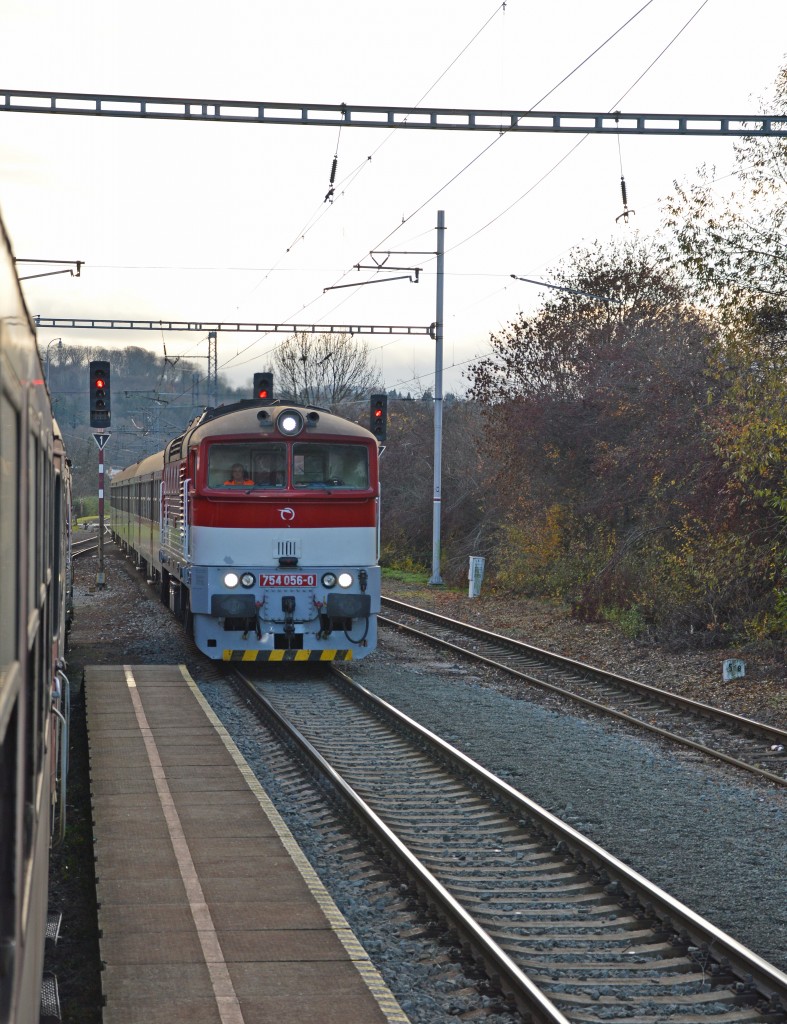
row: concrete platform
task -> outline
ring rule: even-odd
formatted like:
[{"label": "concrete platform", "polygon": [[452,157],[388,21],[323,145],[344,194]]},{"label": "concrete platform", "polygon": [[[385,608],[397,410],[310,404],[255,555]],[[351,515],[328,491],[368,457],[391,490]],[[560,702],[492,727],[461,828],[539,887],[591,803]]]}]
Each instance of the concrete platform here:
[{"label": "concrete platform", "polygon": [[344,920],[241,755],[183,666],[90,666],[85,673],[101,958],[103,962],[104,1024],[309,1024],[403,1024],[408,1020]]}]

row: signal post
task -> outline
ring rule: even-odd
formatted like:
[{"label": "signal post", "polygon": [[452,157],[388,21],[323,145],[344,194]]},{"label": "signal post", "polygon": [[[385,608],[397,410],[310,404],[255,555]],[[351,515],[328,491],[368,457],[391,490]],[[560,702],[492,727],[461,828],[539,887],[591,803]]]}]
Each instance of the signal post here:
[{"label": "signal post", "polygon": [[105,587],[104,551],[104,448],[111,435],[107,431],[111,421],[110,366],[108,361],[90,361],[89,373],[90,426],[99,429],[93,436],[99,450],[98,459],[98,543],[96,585],[99,589]]},{"label": "signal post", "polygon": [[104,555],[104,448],[111,435],[103,432],[92,434],[99,449],[98,460],[98,543],[96,583],[98,588],[103,588],[105,584]]}]

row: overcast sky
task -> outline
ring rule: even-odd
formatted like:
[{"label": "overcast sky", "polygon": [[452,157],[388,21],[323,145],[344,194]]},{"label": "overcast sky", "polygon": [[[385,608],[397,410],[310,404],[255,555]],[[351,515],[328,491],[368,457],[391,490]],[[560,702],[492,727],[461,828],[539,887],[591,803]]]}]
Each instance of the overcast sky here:
[{"label": "overcast sky", "polygon": [[[434,251],[438,208],[446,211],[445,390],[463,391],[466,362],[488,351],[488,336],[539,302],[539,288],[511,280],[510,274],[542,278],[576,246],[658,226],[660,199],[705,161],[722,176],[732,169],[732,141],[715,138],[583,137],[578,135],[486,133],[200,123],[25,114],[0,111],[0,208],[18,258],[83,260],[80,279],[64,275],[28,281],[24,286],[30,313],[50,317],[429,325],[435,318],[434,261],[428,255],[396,258],[424,269],[419,285],[403,281],[323,292],[326,287],[370,279],[352,268],[374,248]],[[774,112],[763,102],[787,52],[787,3],[777,0],[550,0],[398,0],[205,2],[4,0],[0,14],[4,88],[279,102],[449,107],[733,115]],[[434,346],[429,338],[370,338],[368,344],[387,386],[415,392],[434,386]],[[43,345],[59,334],[65,344],[142,345],[172,356],[207,356],[205,335],[55,330],[40,335]],[[240,386],[268,364],[274,337],[222,333],[219,337],[219,370]],[[634,215],[621,223],[621,165]],[[644,6],[635,19],[557,89],[559,83]],[[337,159],[335,202],[325,203],[334,155]]]}]

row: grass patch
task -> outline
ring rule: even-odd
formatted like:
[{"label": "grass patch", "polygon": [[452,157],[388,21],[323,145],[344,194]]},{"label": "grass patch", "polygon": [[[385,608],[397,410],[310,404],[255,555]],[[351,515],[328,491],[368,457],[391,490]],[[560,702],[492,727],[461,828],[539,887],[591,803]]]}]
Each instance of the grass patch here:
[{"label": "grass patch", "polygon": [[426,570],[419,568],[390,568],[382,567],[382,576],[383,580],[396,581],[412,585],[421,586],[427,585],[431,574]]}]

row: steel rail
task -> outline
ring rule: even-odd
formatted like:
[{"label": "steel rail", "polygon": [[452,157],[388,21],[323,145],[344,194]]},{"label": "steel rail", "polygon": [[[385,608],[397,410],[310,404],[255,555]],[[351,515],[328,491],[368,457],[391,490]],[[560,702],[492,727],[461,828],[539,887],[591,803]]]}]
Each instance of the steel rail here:
[{"label": "steel rail", "polygon": [[[325,759],[311,742],[269,702],[236,667],[234,675],[288,741],[292,741],[308,759],[322,778],[326,779],[377,842],[395,859],[428,902],[471,947],[482,959],[492,979],[498,983],[503,991],[512,996],[518,1008],[537,1024],[572,1024],[486,932],[330,764]],[[355,685],[347,676],[337,671],[338,676]]]},{"label": "steel rail", "polygon": [[580,695],[572,691],[540,679],[504,663],[500,662],[419,630],[411,626],[378,615],[378,622],[408,633],[426,641],[470,658],[559,695],[575,701],[593,710],[656,734],[672,742],[676,742],[740,769],[746,770],[780,786],[787,786],[787,779],[738,759],[721,751],[667,730],[636,717]]},{"label": "steel rail", "polygon": [[[426,728],[350,678],[346,673],[332,665],[330,669],[340,689],[354,700],[371,708],[378,720],[394,721],[396,730],[409,735],[423,752],[450,766],[451,772],[472,780],[519,818],[529,818],[552,841],[564,843],[580,865],[592,865],[598,872],[617,882],[623,891],[692,944],[711,953],[713,959],[726,965],[745,988],[751,984],[775,1006],[787,1007],[787,975],[724,932],[570,826]],[[320,773],[325,773],[344,799],[348,800],[375,837],[397,858],[428,900],[465,937],[504,989],[512,994],[520,1008],[534,1014],[534,1007],[527,1002],[537,992],[535,1021],[564,1020],[560,1012],[447,891],[316,750],[254,687],[252,681],[243,681],[288,736],[292,735]],[[510,961],[515,970],[515,975],[502,974]],[[554,1009],[558,1018],[537,1015]],[[476,939],[488,939],[490,944],[475,946]],[[517,988],[522,978],[527,983],[523,989]]]},{"label": "steel rail", "polygon": [[339,676],[348,689],[416,735],[419,740],[439,749],[442,756],[450,761],[465,775],[470,774],[482,779],[485,785],[518,811],[536,819],[546,831],[604,871],[617,879],[625,889],[646,905],[651,904],[678,932],[685,931],[697,945],[712,948],[714,957],[726,957],[741,978],[748,980],[749,975],[769,998],[787,1002],[787,975],[757,955],[592,841],[429,730],[353,680],[337,667],[331,666],[333,674]]},{"label": "steel rail", "polygon": [[[71,548],[72,558],[78,557],[85,554],[88,554],[96,550],[98,546],[98,535],[88,536],[81,536],[77,533],[72,533],[71,542]],[[110,532],[109,527],[105,527],[105,538],[109,539]]]},{"label": "steel rail", "polygon": [[[597,668],[469,624],[450,619],[431,611],[383,597],[382,602],[414,616],[428,619],[486,641],[492,641],[521,654],[554,664],[558,668],[589,676],[601,682],[609,682],[623,690],[638,692],[651,699],[677,707],[712,721],[720,721],[733,728],[787,746],[787,731],[738,715],[626,677],[606,672]],[[782,787],[787,787],[787,778],[741,760],[712,747],[670,731],[521,670],[416,628],[381,615],[378,622],[502,671],[599,712],[611,716],[756,775]]]},{"label": "steel rail", "polygon": [[558,667],[618,684],[695,712],[704,711],[714,718],[720,718],[740,728],[754,728],[759,732],[768,732],[776,740],[787,740],[787,731],[708,705],[633,679],[610,672],[565,656],[556,654],[515,639],[458,620],[454,620],[428,609],[424,609],[387,597],[381,597],[382,603],[417,617],[430,619],[486,640],[491,640],[511,648],[522,654],[529,654],[541,660],[550,661]]},{"label": "steel rail", "polygon": [[98,543],[97,539],[93,538],[89,541],[72,542],[72,551],[71,553],[72,559],[97,551]]}]

